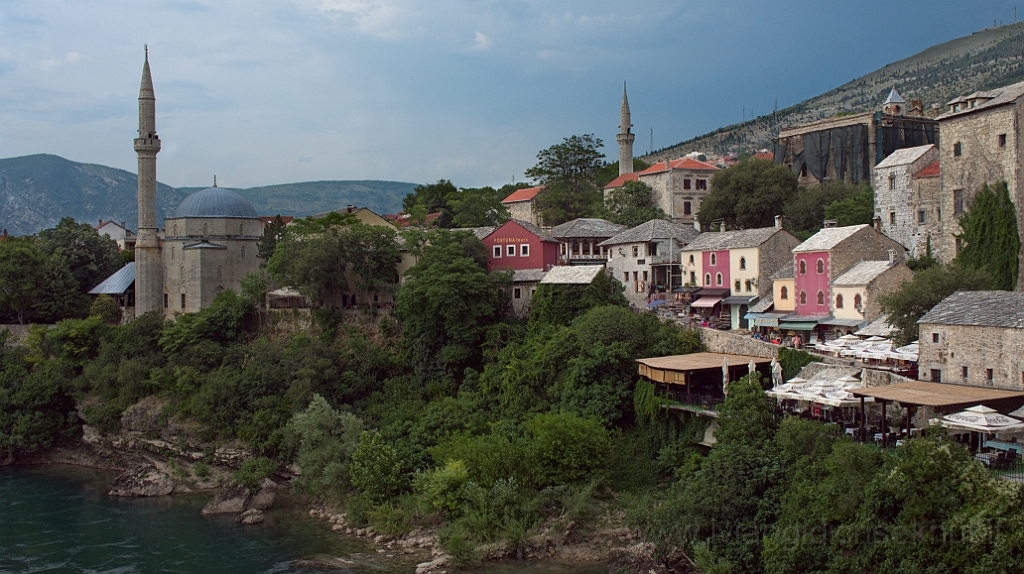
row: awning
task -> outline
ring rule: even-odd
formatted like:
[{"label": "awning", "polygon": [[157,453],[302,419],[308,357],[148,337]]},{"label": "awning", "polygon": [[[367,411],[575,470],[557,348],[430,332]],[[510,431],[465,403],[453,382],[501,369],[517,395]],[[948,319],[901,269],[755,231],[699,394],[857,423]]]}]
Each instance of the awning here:
[{"label": "awning", "polygon": [[757,297],[745,296],[730,296],[723,299],[722,302],[724,304],[737,305],[749,305],[750,302],[754,301]]},{"label": "awning", "polygon": [[713,296],[705,296],[700,298],[691,304],[692,307],[712,307],[719,303],[722,299],[721,297]]},{"label": "awning", "polygon": [[866,322],[858,319],[834,318],[830,317],[828,318],[824,318],[818,321],[818,324],[833,326],[839,326],[860,328]]},{"label": "awning", "polygon": [[954,410],[980,404],[1004,408],[1009,411],[1024,403],[1024,393],[1017,391],[943,383],[920,381],[911,381],[903,383],[858,389],[850,392],[858,396],[873,397],[877,400],[896,401],[906,405],[928,406],[941,410]]},{"label": "awning", "polygon": [[763,326],[778,327],[780,319],[786,315],[786,313],[761,313],[754,320],[754,326]]},{"label": "awning", "polygon": [[724,298],[729,296],[732,291],[728,288],[715,288],[705,287],[696,292],[697,295],[702,297],[705,296],[717,296],[721,298]]},{"label": "awning", "polygon": [[670,302],[669,300],[655,300],[646,304],[646,308],[650,308],[654,307]]},{"label": "awning", "polygon": [[750,320],[755,319],[761,315],[761,313],[757,313],[747,312],[743,317],[743,319],[748,320]]},{"label": "awning", "polygon": [[778,325],[780,329],[802,331],[808,331],[812,330],[817,326],[817,322],[803,321],[794,321],[788,322],[784,321],[780,321]]}]

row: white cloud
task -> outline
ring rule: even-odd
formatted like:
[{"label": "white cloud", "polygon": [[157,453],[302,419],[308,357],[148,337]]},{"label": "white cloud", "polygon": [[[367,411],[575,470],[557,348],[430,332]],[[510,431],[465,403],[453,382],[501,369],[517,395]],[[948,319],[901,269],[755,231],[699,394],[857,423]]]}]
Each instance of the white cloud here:
[{"label": "white cloud", "polygon": [[419,12],[406,3],[393,0],[320,0],[318,10],[330,17],[347,16],[354,22],[358,31],[385,39],[397,39],[405,36],[416,30],[419,26]]},{"label": "white cloud", "polygon": [[82,60],[88,58],[81,53],[75,52],[71,52],[65,55],[65,61],[71,64],[75,64]]},{"label": "white cloud", "polygon": [[479,31],[476,31],[474,39],[473,44],[470,49],[478,51],[485,51],[489,49],[492,44],[492,40],[486,35]]}]

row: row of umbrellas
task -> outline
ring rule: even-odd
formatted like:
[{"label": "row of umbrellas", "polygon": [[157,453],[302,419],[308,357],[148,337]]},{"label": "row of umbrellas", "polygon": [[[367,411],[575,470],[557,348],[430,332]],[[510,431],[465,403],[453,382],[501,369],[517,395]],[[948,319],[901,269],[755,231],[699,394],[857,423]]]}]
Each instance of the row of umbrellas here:
[{"label": "row of umbrellas", "polygon": [[875,336],[866,339],[862,339],[853,334],[847,334],[832,341],[814,346],[820,352],[833,353],[838,356],[856,358],[864,360],[886,360],[917,361],[919,352],[919,342],[917,341],[903,347],[893,348],[891,340]]},{"label": "row of umbrellas", "polygon": [[[812,382],[802,378],[796,377],[783,384],[776,386],[765,393],[779,400],[793,400],[817,403],[837,407],[858,406],[861,400],[850,392],[861,387],[861,381],[847,374],[833,381],[822,381]],[[874,398],[866,397],[864,401],[871,402]]]}]

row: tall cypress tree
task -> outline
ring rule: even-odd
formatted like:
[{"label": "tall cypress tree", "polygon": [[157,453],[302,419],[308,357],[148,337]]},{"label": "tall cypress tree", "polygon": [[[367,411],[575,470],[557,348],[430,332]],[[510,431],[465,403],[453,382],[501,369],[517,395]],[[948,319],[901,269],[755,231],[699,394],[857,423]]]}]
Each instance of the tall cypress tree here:
[{"label": "tall cypress tree", "polygon": [[1015,206],[1010,199],[1006,182],[1000,182],[991,187],[985,183],[975,197],[969,209],[960,219],[961,233],[955,237],[962,239],[962,246],[955,262],[971,269],[985,269],[993,279],[993,289],[1014,290],[1017,283],[1021,242],[1019,237]]}]

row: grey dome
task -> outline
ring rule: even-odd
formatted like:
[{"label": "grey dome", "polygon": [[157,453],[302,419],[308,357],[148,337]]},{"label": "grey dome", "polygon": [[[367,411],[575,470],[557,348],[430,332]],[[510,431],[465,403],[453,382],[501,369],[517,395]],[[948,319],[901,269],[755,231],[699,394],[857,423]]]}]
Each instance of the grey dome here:
[{"label": "grey dome", "polygon": [[236,192],[227,188],[211,187],[190,194],[180,203],[174,214],[174,218],[201,218],[220,217],[243,218],[258,218],[257,212],[250,202]]}]

